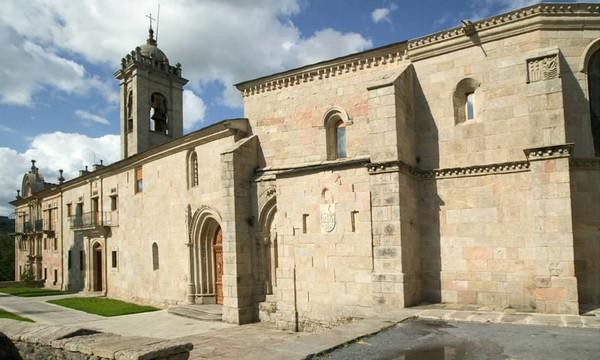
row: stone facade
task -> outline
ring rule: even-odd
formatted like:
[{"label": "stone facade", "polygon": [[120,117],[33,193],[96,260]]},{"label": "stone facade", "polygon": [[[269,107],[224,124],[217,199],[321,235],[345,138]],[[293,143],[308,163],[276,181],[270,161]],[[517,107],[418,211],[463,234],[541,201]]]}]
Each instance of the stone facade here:
[{"label": "stone facade", "polygon": [[[245,119],[226,120],[181,137],[181,65],[171,67],[165,55],[151,42],[126,57],[116,75],[121,81],[122,160],[55,185],[44,183],[35,167],[24,177],[41,185],[14,201],[18,224],[48,218],[47,209],[56,209],[57,226],[54,232],[17,231],[17,241],[35,243],[52,235],[59,241],[57,251],[21,249],[17,253],[17,267],[33,266],[39,279],[41,267],[58,268],[58,280],[46,286],[102,292],[108,296],[161,305],[181,303],[223,303],[223,319],[232,322],[271,321],[284,328],[310,330],[426,301],[533,310],[544,313],[578,313],[580,305],[600,303],[600,186],[600,154],[596,152],[595,118],[589,104],[598,64],[594,56],[600,49],[600,4],[541,4],[423,37],[237,84],[244,100]],[[166,124],[153,92],[169,94]],[[171,130],[158,135],[146,128],[148,111],[158,127],[169,125]]]}]

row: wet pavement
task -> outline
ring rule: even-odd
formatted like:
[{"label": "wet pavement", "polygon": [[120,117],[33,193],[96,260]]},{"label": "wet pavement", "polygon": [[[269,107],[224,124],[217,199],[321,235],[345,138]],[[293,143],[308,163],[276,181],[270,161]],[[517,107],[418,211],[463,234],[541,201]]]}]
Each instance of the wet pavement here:
[{"label": "wet pavement", "polygon": [[360,340],[318,357],[318,359],[341,359],[438,360],[483,359],[558,359],[562,360],[573,359],[581,360],[600,359],[600,329],[582,329],[539,326],[477,323],[416,319],[404,322],[377,334]]}]

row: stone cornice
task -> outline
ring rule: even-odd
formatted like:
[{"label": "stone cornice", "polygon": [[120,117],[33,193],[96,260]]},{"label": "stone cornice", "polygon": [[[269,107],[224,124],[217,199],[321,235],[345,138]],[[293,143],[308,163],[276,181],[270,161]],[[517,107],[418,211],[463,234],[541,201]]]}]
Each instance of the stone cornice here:
[{"label": "stone cornice", "polygon": [[[408,45],[409,59],[416,60],[437,55],[462,48],[472,46],[476,43],[512,36],[539,28],[544,24],[534,18],[548,18],[547,25],[555,27],[559,24],[551,18],[566,17],[573,17],[576,22],[578,17],[593,16],[597,17],[600,13],[600,4],[581,3],[576,4],[547,3],[549,4],[539,4],[519,9],[471,23],[467,26],[457,27],[432,34],[409,41]],[[600,27],[600,18],[596,24]],[[569,27],[568,21],[563,25]]]},{"label": "stone cornice", "polygon": [[530,161],[548,160],[550,159],[559,158],[570,157],[573,152],[574,143],[567,143],[569,144],[564,144],[548,146],[533,148],[525,149],[523,150],[529,162]]},{"label": "stone cornice", "polygon": [[369,157],[359,157],[357,158],[343,159],[301,164],[296,166],[273,168],[265,168],[256,170],[254,181],[257,182],[274,180],[278,177],[287,176],[309,172],[332,170],[337,170],[345,168],[354,168],[364,166],[370,161]]},{"label": "stone cornice", "polygon": [[241,83],[235,85],[238,89],[243,97],[245,97],[314,81],[337,76],[366,69],[377,67],[388,64],[399,63],[406,59],[406,43],[398,43],[387,46],[327,61],[256,79]]},{"label": "stone cornice", "polygon": [[570,158],[570,168],[573,170],[581,170],[600,171],[600,157],[596,158]]},{"label": "stone cornice", "polygon": [[529,171],[530,166],[528,161],[519,161],[491,164],[462,167],[427,170],[423,170],[400,161],[389,161],[391,162],[371,163],[366,165],[370,175],[394,172],[400,172],[423,179],[439,179],[465,177],[481,176]]}]

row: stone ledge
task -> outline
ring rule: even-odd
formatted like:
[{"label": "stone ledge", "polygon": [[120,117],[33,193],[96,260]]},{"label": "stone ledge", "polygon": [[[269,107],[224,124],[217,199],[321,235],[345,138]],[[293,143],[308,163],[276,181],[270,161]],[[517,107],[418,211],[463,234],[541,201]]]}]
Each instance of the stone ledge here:
[{"label": "stone ledge", "polygon": [[0,322],[0,338],[3,334],[12,344],[13,350],[18,351],[24,359],[31,358],[41,358],[66,356],[73,359],[85,359],[91,357],[99,359],[121,360],[130,360],[137,359],[141,360],[162,359],[176,360],[181,359],[187,359],[193,347],[192,343],[169,340],[164,340],[152,338],[123,336],[74,327],[33,324],[13,320],[3,319]]}]

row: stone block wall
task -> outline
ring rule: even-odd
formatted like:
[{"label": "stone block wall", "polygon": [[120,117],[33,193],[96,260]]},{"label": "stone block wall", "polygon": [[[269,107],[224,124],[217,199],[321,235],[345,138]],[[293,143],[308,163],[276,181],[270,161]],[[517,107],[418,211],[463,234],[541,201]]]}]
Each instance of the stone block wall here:
[{"label": "stone block wall", "polygon": [[575,272],[577,277],[580,303],[584,305],[591,305],[600,304],[600,194],[600,162],[596,160],[574,160],[571,166],[571,196],[573,216],[573,232],[575,252]]}]

